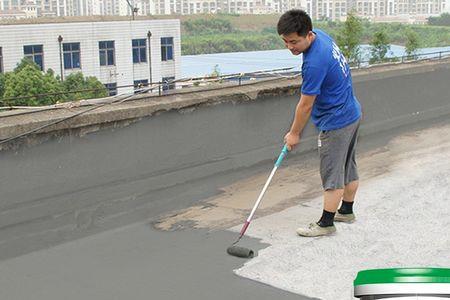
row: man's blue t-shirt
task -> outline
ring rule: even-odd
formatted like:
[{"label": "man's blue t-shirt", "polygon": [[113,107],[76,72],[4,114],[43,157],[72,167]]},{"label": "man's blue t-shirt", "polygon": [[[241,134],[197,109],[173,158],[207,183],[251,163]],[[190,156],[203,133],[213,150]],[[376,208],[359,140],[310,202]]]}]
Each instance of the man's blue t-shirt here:
[{"label": "man's blue t-shirt", "polygon": [[342,128],[358,120],[361,115],[361,107],[357,99],[353,94],[352,80],[349,67],[345,58],[331,37],[321,30],[314,29],[316,37],[308,50],[303,53],[303,58],[302,73],[303,81],[301,89],[302,93],[308,95],[316,95],[316,99],[314,103],[311,115],[312,121],[319,130],[333,130]]}]

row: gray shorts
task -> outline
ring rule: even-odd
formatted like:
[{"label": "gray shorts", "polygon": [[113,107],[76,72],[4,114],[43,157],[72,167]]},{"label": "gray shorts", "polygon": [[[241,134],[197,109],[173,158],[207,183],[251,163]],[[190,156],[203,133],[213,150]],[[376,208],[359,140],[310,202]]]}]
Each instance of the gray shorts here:
[{"label": "gray shorts", "polygon": [[321,131],[318,138],[318,145],[320,161],[320,173],[324,190],[341,189],[350,182],[358,180],[358,174],[356,160],[356,147],[360,121],[359,120],[341,129],[326,131]]}]

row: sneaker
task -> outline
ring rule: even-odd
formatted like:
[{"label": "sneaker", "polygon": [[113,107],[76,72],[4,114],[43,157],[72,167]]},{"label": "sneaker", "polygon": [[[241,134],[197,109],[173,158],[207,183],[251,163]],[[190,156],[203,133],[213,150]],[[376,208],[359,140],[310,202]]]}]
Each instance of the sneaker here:
[{"label": "sneaker", "polygon": [[355,217],[354,213],[346,214],[341,214],[338,212],[336,212],[334,219],[334,221],[338,222],[351,223],[355,221]]},{"label": "sneaker", "polygon": [[298,228],[296,231],[298,235],[308,237],[314,237],[318,236],[329,235],[335,232],[336,230],[335,225],[331,226],[323,227],[320,226],[316,223],[312,223],[306,228]]}]

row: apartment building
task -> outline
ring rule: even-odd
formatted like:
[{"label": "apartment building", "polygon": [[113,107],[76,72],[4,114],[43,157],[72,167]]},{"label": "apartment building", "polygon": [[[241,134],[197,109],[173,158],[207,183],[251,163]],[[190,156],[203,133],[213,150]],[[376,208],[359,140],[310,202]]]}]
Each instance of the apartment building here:
[{"label": "apartment building", "polygon": [[313,19],[324,19],[339,20],[345,17],[347,13],[347,0],[303,0],[300,6],[304,7]]},{"label": "apartment building", "polygon": [[125,0],[0,0],[0,13],[7,14],[11,14],[11,11],[20,12],[20,15],[14,16],[16,18],[22,18],[22,14],[30,18],[30,11],[32,16],[34,9],[36,12],[34,17],[47,16],[47,17],[66,16],[83,16],[104,15],[131,16],[132,12],[130,5],[136,9],[135,15],[146,15],[155,14],[155,6],[153,0],[129,0],[128,2]]},{"label": "apartment building", "polygon": [[181,73],[180,66],[181,48],[180,41],[180,20],[145,20],[143,21],[82,22],[78,23],[62,23],[7,25],[0,25],[0,72],[12,71],[24,56],[31,59],[43,70],[51,69],[63,79],[70,74],[76,72],[81,72],[86,76],[95,76],[110,89],[112,93],[132,92],[135,84],[144,83],[152,83],[174,79],[179,77]]},{"label": "apartment building", "polygon": [[443,7],[445,7],[445,0],[304,0],[302,6],[304,6],[313,19],[345,20],[347,12],[354,11],[358,16],[371,19],[380,19],[399,16],[404,18],[418,16],[423,16],[438,15],[443,12]]},{"label": "apartment building", "polygon": [[358,16],[375,19],[380,18],[388,19],[395,16],[402,18],[409,16],[425,16],[438,15],[446,11],[450,11],[450,0],[127,0],[0,0],[0,11],[3,11],[4,18],[23,18],[33,16],[33,12],[36,16],[82,16],[103,15],[132,16],[134,10],[134,15],[179,15],[220,13],[253,14],[263,14],[282,13],[290,9],[297,8],[305,9],[315,19],[345,20],[348,11],[355,11]]}]

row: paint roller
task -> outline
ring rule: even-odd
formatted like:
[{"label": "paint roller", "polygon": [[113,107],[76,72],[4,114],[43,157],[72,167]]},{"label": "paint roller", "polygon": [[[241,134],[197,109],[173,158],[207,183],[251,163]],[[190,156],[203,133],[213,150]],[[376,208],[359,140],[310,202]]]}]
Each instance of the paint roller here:
[{"label": "paint roller", "polygon": [[241,230],[237,239],[231,246],[227,248],[227,253],[233,256],[245,258],[252,258],[254,255],[254,251],[250,249],[243,247],[237,246],[237,244],[241,239],[244,235],[247,229],[250,224],[251,220],[265,193],[276,171],[281,164],[283,160],[288,153],[287,145],[284,146],[276,162],[272,171],[261,192],[250,214],[244,224]]}]

